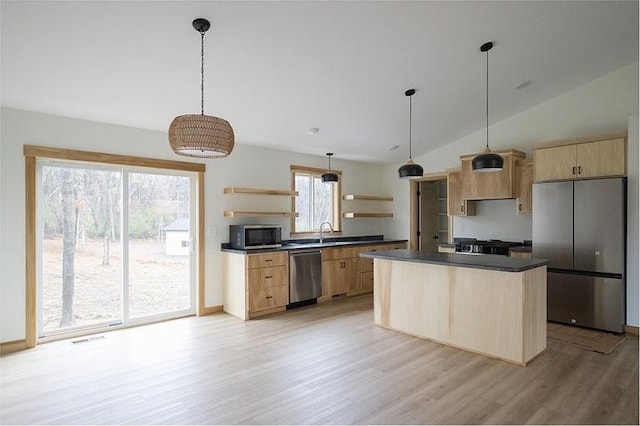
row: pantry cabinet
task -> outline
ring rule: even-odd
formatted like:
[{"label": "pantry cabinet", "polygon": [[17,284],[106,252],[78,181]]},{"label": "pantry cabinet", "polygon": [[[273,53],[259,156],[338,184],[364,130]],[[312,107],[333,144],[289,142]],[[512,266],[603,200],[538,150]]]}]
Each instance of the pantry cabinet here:
[{"label": "pantry cabinet", "polygon": [[534,180],[538,182],[624,176],[626,175],[626,138],[623,134],[618,137],[603,139],[591,140],[584,138],[578,143],[559,142],[559,146],[548,146],[540,147],[534,150]]}]

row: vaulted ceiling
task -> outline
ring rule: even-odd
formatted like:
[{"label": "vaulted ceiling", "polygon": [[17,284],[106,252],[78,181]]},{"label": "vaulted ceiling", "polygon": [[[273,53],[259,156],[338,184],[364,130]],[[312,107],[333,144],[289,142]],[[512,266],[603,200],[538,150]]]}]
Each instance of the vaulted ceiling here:
[{"label": "vaulted ceiling", "polygon": [[[190,26],[193,19],[201,16],[213,22],[205,38],[205,113],[230,120],[239,143],[320,155],[332,150],[337,158],[383,163],[404,161],[408,155],[409,103],[403,92],[413,87],[413,153],[415,157],[485,127],[486,55],[478,49],[486,40],[495,42],[489,57],[489,116],[493,123],[638,60],[638,2],[590,1],[497,1],[371,1],[135,1],[1,1],[1,101],[4,106],[155,130],[166,131],[174,115],[200,112],[200,35]],[[320,131],[309,135],[314,126]]]}]

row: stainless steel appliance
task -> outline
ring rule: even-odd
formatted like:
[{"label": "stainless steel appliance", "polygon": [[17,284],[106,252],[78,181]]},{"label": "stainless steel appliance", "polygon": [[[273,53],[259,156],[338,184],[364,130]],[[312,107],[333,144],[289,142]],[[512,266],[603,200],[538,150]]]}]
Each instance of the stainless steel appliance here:
[{"label": "stainless steel appliance", "polygon": [[280,225],[270,225],[256,224],[248,225],[229,225],[229,241],[232,248],[245,250],[248,249],[253,249],[276,248],[281,247],[282,239],[281,241],[282,229]]},{"label": "stainless steel appliance", "polygon": [[478,240],[471,238],[454,238],[455,247],[456,253],[469,254],[492,254],[509,256],[509,249],[513,247],[522,247],[524,244],[520,242],[503,241],[495,239],[485,240]]},{"label": "stainless steel appliance", "polygon": [[547,314],[549,320],[600,329],[619,333],[624,332],[625,319],[626,257],[626,179],[622,178],[544,183],[533,184],[532,247],[533,257],[551,259],[548,269]]},{"label": "stainless steel appliance", "polygon": [[295,251],[290,251],[290,260],[289,264],[290,276],[289,285],[290,283],[289,300],[289,308],[304,304],[313,303],[322,295],[321,254],[321,250],[305,250]]}]

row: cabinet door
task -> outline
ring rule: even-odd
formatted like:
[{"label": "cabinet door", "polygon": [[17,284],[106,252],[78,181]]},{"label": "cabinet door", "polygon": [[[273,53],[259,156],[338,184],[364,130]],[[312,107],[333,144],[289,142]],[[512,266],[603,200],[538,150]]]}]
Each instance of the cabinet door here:
[{"label": "cabinet door", "polygon": [[577,145],[577,172],[579,178],[586,178],[612,176],[624,176],[626,171],[625,166],[625,138],[585,143]]},{"label": "cabinet door", "polygon": [[463,176],[462,172],[449,172],[447,178],[447,188],[448,216],[470,216],[475,214],[475,211],[473,202],[468,202],[464,199],[463,192]]},{"label": "cabinet door", "polygon": [[532,195],[533,173],[533,164],[519,164],[517,168],[517,190],[518,192],[516,200],[516,206],[517,214],[522,215],[532,215]]},{"label": "cabinet door", "polygon": [[514,160],[512,155],[503,156],[504,163],[502,170],[488,173],[473,171],[472,166],[472,160],[462,160],[462,179],[464,183],[462,191],[463,198],[470,200],[503,199],[514,197]]},{"label": "cabinet door", "polygon": [[322,266],[323,296],[325,296],[324,292],[327,290],[330,296],[347,293],[353,289],[357,289],[359,274],[358,258],[342,259],[323,261]]},{"label": "cabinet door", "polygon": [[534,178],[536,182],[549,181],[568,179],[572,179],[577,176],[576,149],[575,145],[562,146],[538,149],[534,151]]}]

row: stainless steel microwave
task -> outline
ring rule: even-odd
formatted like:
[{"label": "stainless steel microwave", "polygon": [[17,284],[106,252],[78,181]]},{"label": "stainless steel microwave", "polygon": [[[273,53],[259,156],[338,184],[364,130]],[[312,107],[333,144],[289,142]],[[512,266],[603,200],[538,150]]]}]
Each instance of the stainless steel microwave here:
[{"label": "stainless steel microwave", "polygon": [[278,225],[269,225],[255,224],[253,225],[230,225],[229,230],[229,240],[230,244],[233,248],[246,250],[247,249],[252,249],[275,248],[281,247],[281,242],[282,228]]}]

